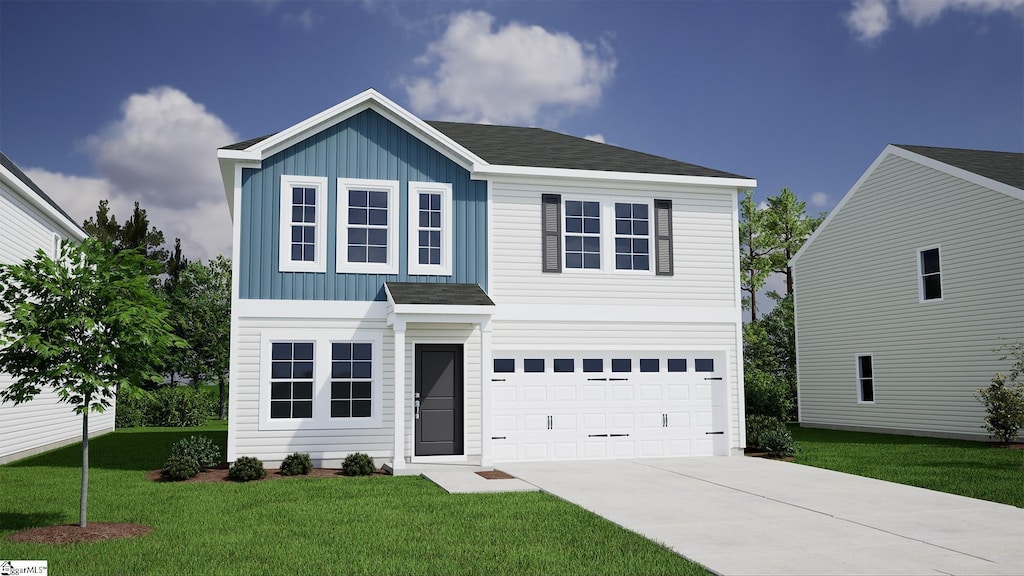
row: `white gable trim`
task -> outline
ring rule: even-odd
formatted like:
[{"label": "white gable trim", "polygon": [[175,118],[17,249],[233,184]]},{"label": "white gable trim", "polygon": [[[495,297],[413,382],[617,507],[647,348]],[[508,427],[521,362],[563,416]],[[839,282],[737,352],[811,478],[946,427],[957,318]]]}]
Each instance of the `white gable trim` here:
[{"label": "white gable trim", "polygon": [[812,234],[797,253],[791,258],[789,265],[794,267],[801,256],[841,210],[852,196],[857,192],[878,167],[890,154],[992,190],[1008,195],[1013,198],[1024,201],[1024,191],[1011,186],[921,155],[890,144],[880,154]]},{"label": "white gable trim", "polygon": [[22,180],[4,166],[0,165],[0,181],[20,196],[29,204],[35,208],[54,223],[65,231],[69,237],[81,241],[88,237],[83,229],[47,202]]}]

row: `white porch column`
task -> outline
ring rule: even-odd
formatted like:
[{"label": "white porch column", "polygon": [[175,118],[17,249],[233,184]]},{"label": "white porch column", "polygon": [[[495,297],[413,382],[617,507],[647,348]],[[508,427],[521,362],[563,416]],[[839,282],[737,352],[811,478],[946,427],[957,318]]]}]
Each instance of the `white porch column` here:
[{"label": "white porch column", "polygon": [[405,381],[405,327],[405,321],[396,319],[393,324],[394,340],[394,411],[394,456],[392,466],[393,471],[406,468],[405,455],[405,402],[408,396]]},{"label": "white porch column", "polygon": [[492,453],[491,446],[492,438],[491,427],[492,421],[490,391],[493,363],[491,357],[491,320],[487,319],[479,324],[480,338],[480,366],[481,406],[481,467],[492,467]]}]

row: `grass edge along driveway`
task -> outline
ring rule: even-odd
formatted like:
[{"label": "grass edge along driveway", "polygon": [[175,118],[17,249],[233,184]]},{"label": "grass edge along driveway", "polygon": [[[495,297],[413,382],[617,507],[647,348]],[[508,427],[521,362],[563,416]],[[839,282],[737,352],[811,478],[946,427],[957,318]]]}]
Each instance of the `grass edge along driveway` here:
[{"label": "grass edge along driveway", "polygon": [[[223,449],[226,435],[220,422],[206,427],[189,429],[126,429],[91,440],[90,522],[131,522],[152,526],[155,531],[141,538],[72,545],[0,544],[4,559],[46,559],[53,574],[233,574],[273,572],[324,574],[708,574],[704,568],[659,545],[569,503],[543,493],[449,495],[428,481],[417,477],[287,479],[248,483],[154,483],[145,479],[146,471],[161,467],[174,440],[197,432],[212,437]],[[76,444],[0,467],[0,537],[34,526],[76,522],[81,446]]]}]

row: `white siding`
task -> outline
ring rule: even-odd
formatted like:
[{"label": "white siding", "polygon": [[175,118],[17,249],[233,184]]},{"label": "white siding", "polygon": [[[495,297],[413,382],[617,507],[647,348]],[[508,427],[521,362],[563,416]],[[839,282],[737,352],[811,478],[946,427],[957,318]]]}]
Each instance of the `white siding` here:
[{"label": "white siding", "polygon": [[[795,267],[801,423],[810,424],[885,429],[940,435],[982,436],[983,406],[972,396],[975,389],[986,385],[997,370],[1005,372],[1009,364],[992,348],[1024,337],[1024,202],[892,155],[883,160],[805,251]],[[919,302],[917,250],[937,246],[941,248],[942,301]],[[873,355],[875,403],[857,404],[855,354]]]},{"label": "white siding", "polygon": [[[32,401],[16,406],[10,403],[0,404],[0,464],[47,449],[80,440],[82,432],[82,418],[73,413],[71,405],[59,402],[56,394],[45,390]],[[32,256],[41,248],[52,254],[54,233],[65,237],[63,230],[4,183],[0,183],[0,263],[10,264],[20,262]],[[114,409],[101,413],[90,413],[90,434],[112,430],[114,425]],[[0,373],[0,389],[9,386],[11,382],[10,375]]]}]

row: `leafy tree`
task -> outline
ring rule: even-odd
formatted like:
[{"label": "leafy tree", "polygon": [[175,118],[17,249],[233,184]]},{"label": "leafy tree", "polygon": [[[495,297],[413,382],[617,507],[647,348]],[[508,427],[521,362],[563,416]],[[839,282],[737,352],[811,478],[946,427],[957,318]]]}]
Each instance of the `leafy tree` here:
[{"label": "leafy tree", "polygon": [[783,188],[778,195],[768,198],[767,219],[774,249],[770,257],[770,271],[785,274],[787,288],[786,295],[792,295],[794,291],[792,270],[788,263],[824,219],[824,213],[815,218],[805,214],[806,203],[798,200],[795,194],[787,188]]},{"label": "leafy tree", "polygon": [[1012,443],[1024,425],[1024,384],[1018,380],[1024,369],[1024,342],[1019,341],[1012,344],[1007,344],[995,349],[1007,351],[999,360],[1013,359],[1009,374],[1005,375],[998,372],[991,380],[992,384],[985,388],[978,388],[975,393],[976,398],[984,404],[987,413],[983,427],[994,437],[1004,444]]},{"label": "leafy tree", "polygon": [[197,388],[203,382],[216,380],[219,386],[220,408],[221,419],[225,417],[227,382],[229,359],[231,287],[231,261],[221,255],[204,264],[199,262],[189,264],[181,274],[179,282],[168,295],[176,334],[187,342],[187,346],[177,351],[169,369],[189,378]]},{"label": "leafy tree", "polygon": [[91,412],[101,412],[110,407],[116,395],[133,394],[132,383],[161,378],[154,368],[169,348],[179,344],[166,321],[167,313],[164,302],[150,288],[149,277],[156,265],[135,250],[124,250],[112,255],[102,241],[88,239],[81,244],[66,241],[61,244],[60,255],[55,261],[42,250],[20,264],[0,265],[0,358],[0,370],[12,375],[14,383],[0,393],[0,402],[10,401],[16,405],[29,401],[44,388],[50,388],[82,418],[82,475],[79,526],[86,527],[89,460],[88,417]]},{"label": "leafy tree", "polygon": [[751,389],[747,392],[751,413],[795,419],[797,390],[795,335],[793,305],[793,296],[787,296],[779,299],[774,309],[759,320],[745,324],[743,330],[744,377],[745,383]]},{"label": "leafy tree", "polygon": [[772,271],[773,265],[772,255],[777,251],[777,239],[771,234],[770,224],[771,220],[770,215],[766,210],[760,210],[753,199],[751,191],[747,191],[739,204],[740,214],[739,228],[741,289],[749,295],[744,297],[744,303],[751,309],[751,319],[756,321],[758,315],[757,294],[764,286]]}]

